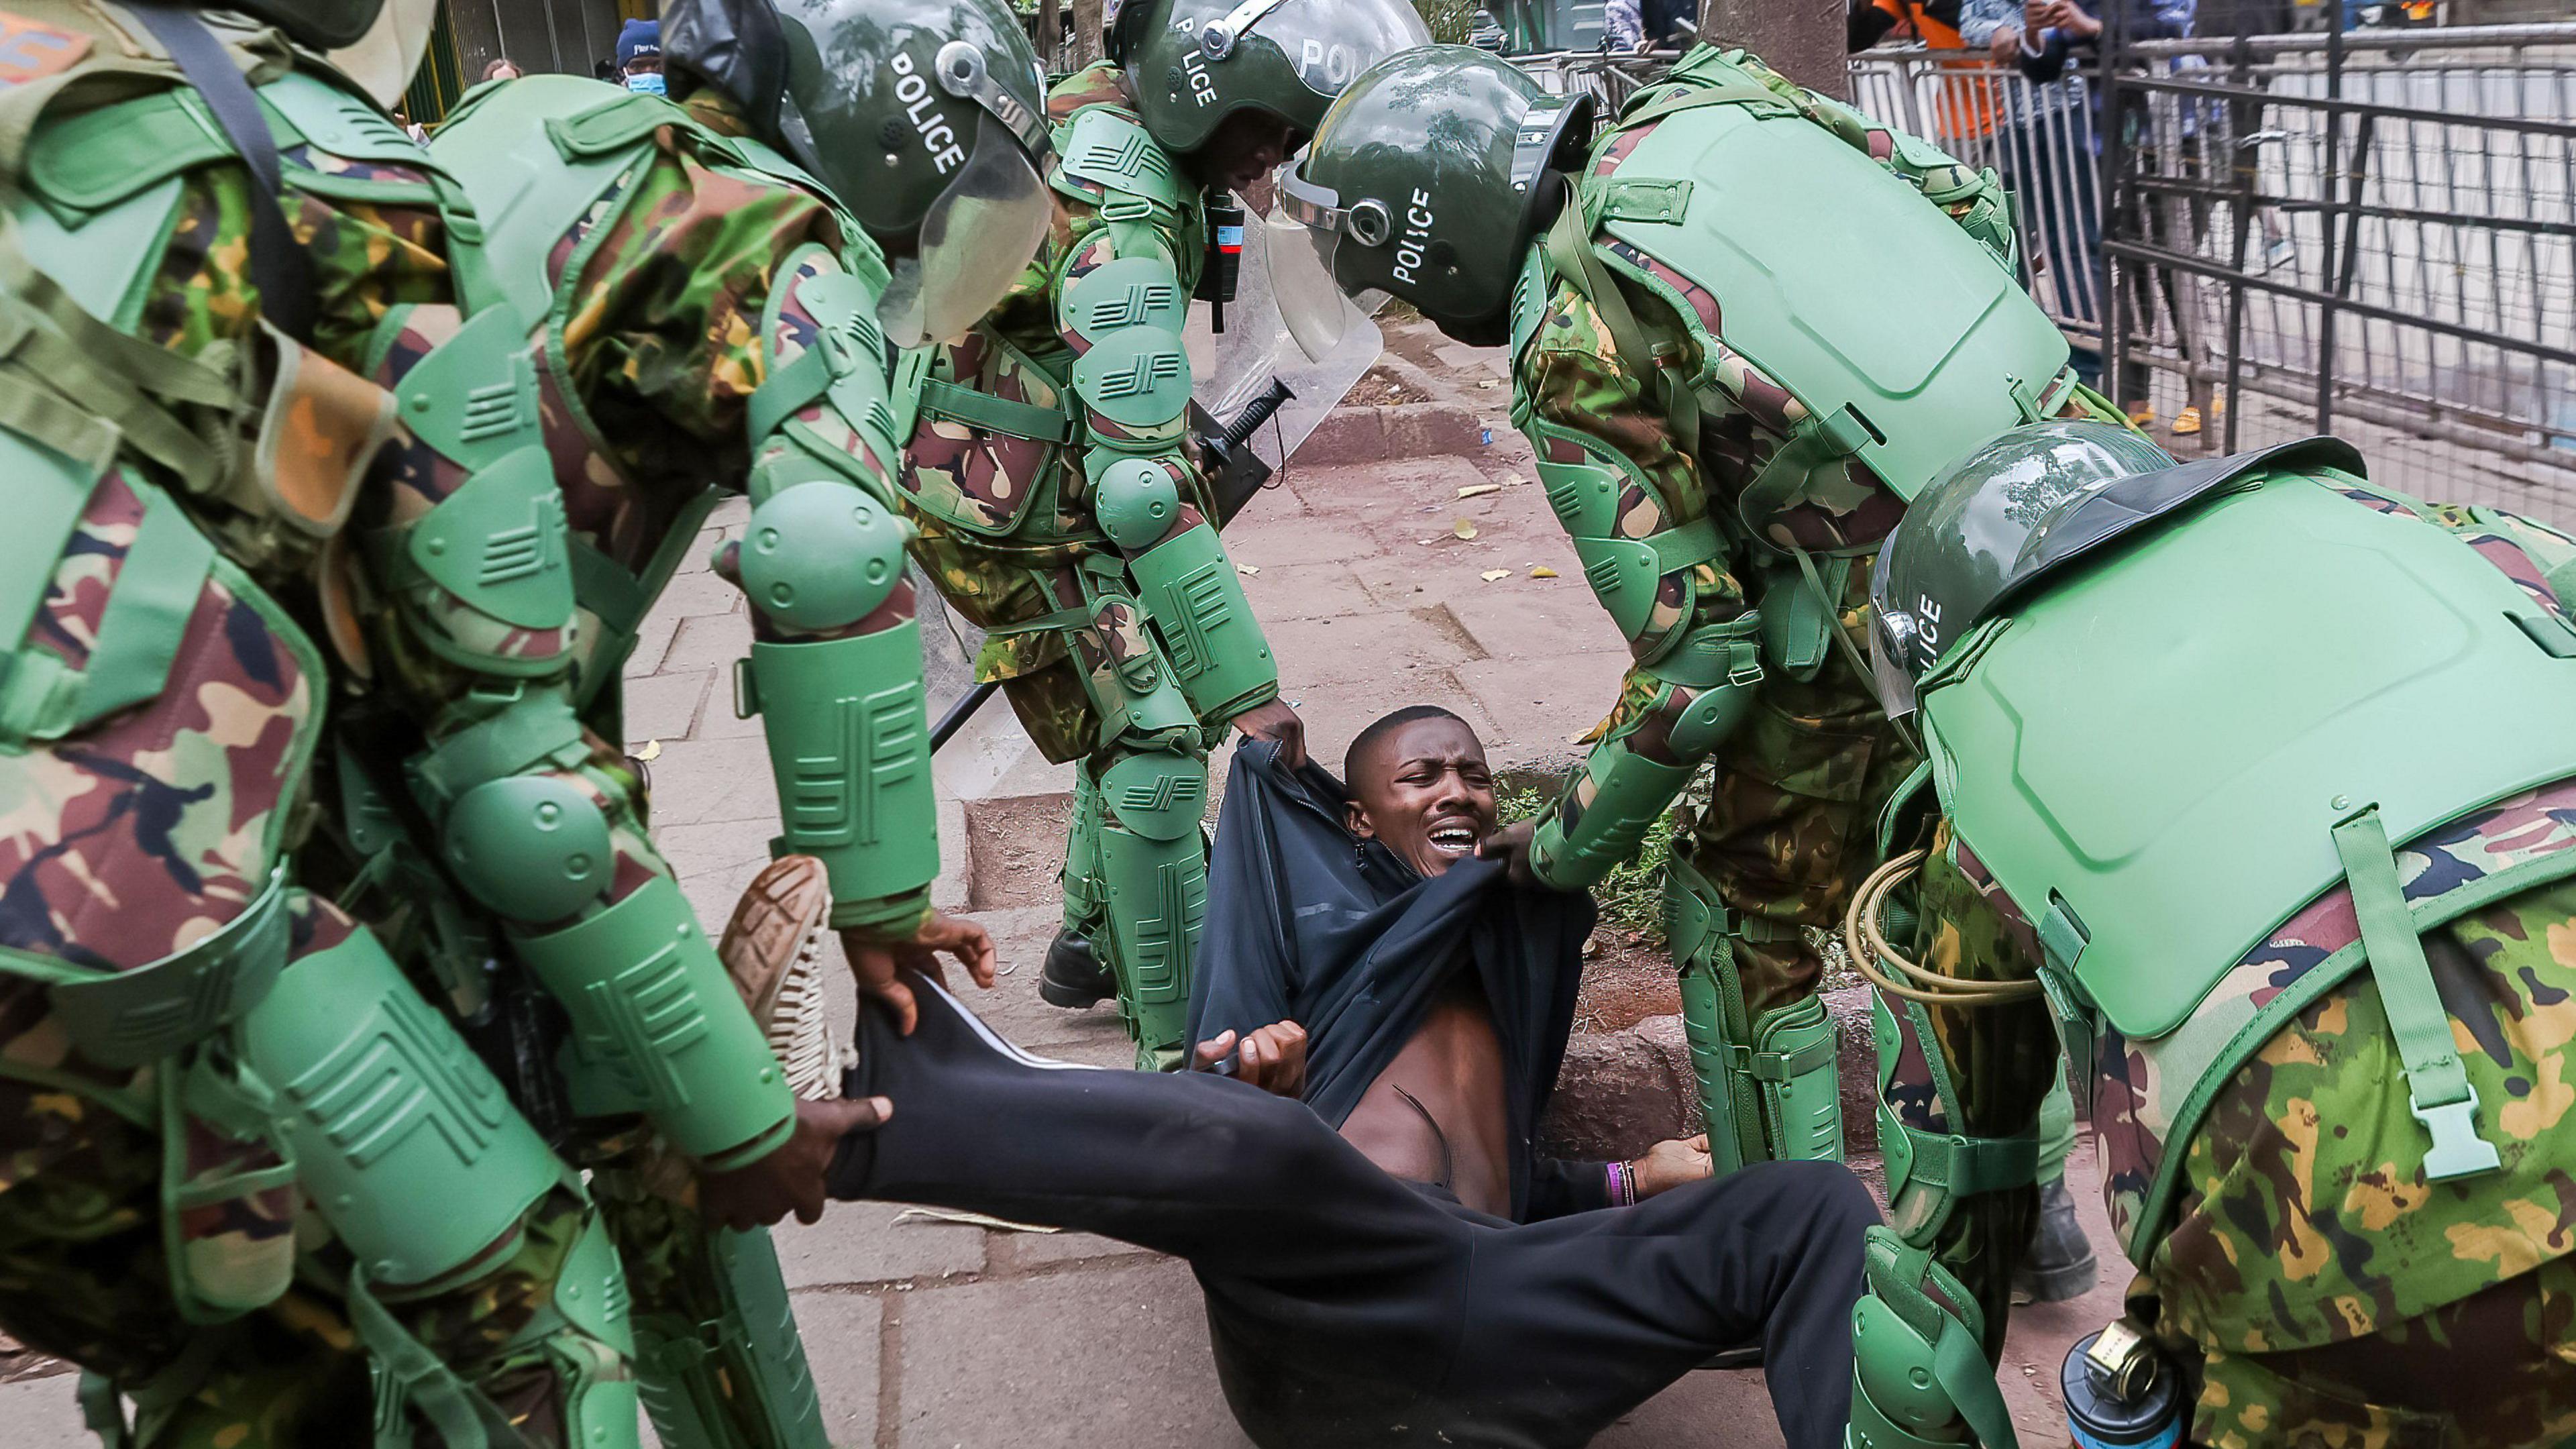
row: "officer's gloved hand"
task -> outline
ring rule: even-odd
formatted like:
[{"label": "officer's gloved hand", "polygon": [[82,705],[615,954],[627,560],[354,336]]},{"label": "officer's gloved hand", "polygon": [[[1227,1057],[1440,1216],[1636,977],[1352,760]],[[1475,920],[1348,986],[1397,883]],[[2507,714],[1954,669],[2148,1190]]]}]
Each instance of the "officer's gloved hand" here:
[{"label": "officer's gloved hand", "polygon": [[851,1132],[876,1129],[892,1116],[891,1100],[880,1097],[798,1101],[796,1129],[780,1147],[749,1165],[730,1172],[705,1172],[700,1179],[699,1206],[704,1218],[741,1231],[777,1223],[792,1211],[800,1223],[817,1223],[827,1200],[825,1174],[844,1137]]}]

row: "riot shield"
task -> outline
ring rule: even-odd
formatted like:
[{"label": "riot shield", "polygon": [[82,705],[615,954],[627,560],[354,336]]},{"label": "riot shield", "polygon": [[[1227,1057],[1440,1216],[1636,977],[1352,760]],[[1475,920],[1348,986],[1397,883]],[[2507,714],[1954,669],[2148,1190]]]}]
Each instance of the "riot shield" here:
[{"label": "riot shield", "polygon": [[1256,223],[1246,226],[1235,301],[1226,307],[1226,331],[1215,335],[1215,365],[1194,387],[1194,398],[1218,426],[1232,424],[1255,399],[1271,393],[1273,383],[1284,383],[1292,396],[1248,438],[1250,451],[1272,470],[1283,464],[1376,361],[1383,347],[1379,329],[1366,314],[1353,319],[1336,344],[1322,359],[1308,359],[1289,331],[1274,297],[1264,227]]}]

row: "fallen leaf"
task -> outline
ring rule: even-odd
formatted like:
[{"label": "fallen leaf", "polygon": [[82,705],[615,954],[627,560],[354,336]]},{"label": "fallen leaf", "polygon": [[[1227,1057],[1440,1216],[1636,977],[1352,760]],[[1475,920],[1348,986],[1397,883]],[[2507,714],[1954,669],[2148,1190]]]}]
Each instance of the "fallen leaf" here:
[{"label": "fallen leaf", "polygon": [[1497,569],[1484,572],[1480,576],[1483,581],[1490,582],[1496,581],[1510,576],[1510,570]]},{"label": "fallen leaf", "polygon": [[1238,563],[1236,567],[1239,573],[1249,576],[1257,576],[1261,571],[1258,566]]},{"label": "fallen leaf", "polygon": [[1498,386],[1498,381],[1491,379],[1479,380],[1476,385],[1481,389],[1489,389]]},{"label": "fallen leaf", "polygon": [[1520,475],[1514,474],[1505,476],[1504,486],[1521,486],[1527,484],[1528,479]]},{"label": "fallen leaf", "polygon": [[1530,577],[1537,579],[1552,579],[1560,576],[1557,570],[1544,566],[1537,566],[1530,569]]},{"label": "fallen leaf", "polygon": [[648,741],[639,749],[634,752],[637,759],[648,762],[658,758],[662,751],[661,741],[657,738]]},{"label": "fallen leaf", "polygon": [[1466,499],[1500,492],[1501,485],[1494,483],[1483,483],[1459,488],[1457,492],[1458,499]]},{"label": "fallen leaf", "polygon": [[1478,536],[1480,530],[1471,522],[1463,518],[1453,521],[1453,534],[1461,540],[1472,540]]},{"label": "fallen leaf", "polygon": [[1427,546],[1435,541],[1431,538],[1426,537],[1417,540],[1418,544]]}]

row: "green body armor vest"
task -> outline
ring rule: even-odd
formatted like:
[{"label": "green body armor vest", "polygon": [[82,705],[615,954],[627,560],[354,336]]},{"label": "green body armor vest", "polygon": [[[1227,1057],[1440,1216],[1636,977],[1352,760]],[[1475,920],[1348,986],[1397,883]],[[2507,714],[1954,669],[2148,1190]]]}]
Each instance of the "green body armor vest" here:
[{"label": "green body armor vest", "polygon": [[[1912,499],[1944,466],[2007,428],[2043,417],[2065,392],[2068,344],[1999,259],[1922,194],[1775,93],[1718,59],[1718,52],[1700,53],[1700,69],[1676,71],[1673,80],[1702,82],[1688,95],[1634,108],[1593,144],[1595,157],[1623,134],[1652,127],[1606,180],[1588,173],[1516,303],[1516,343],[1535,327],[1550,275],[1569,279],[1601,308],[1616,339],[1640,370],[1678,338],[1616,338],[1625,305],[1604,303],[1589,279],[1605,268],[1666,302],[1701,359],[1698,372],[1680,381],[1711,409],[1732,409],[1722,381],[1749,363],[1796,398],[1790,438],[1746,490],[1740,507],[1754,537],[1773,537],[1766,520],[1804,495],[1848,493],[1839,460],[1856,456],[1902,499]],[[1578,257],[1567,234],[1578,224],[1593,241]],[[1723,314],[1712,332],[1703,308]]]},{"label": "green body armor vest", "polygon": [[[2198,1121],[2217,1089],[2288,1019],[2367,962],[2381,993],[2429,1139],[2428,1177],[2470,1176],[2495,1164],[2415,936],[2492,898],[2494,891],[2456,892],[2407,907],[2389,849],[2510,795],[2576,773],[2576,751],[2547,723],[2576,717],[2576,635],[2458,538],[2409,514],[2377,512],[2298,471],[2240,478],[2000,606],[1922,680],[1921,715],[1936,788],[1958,834],[2036,929],[2046,957],[2041,974],[2081,1064],[2096,1020],[2156,1050],[2158,1072],[2190,1087],[2165,1131],[2167,1150],[2128,1250],[2142,1264],[2155,1247]],[[2268,998],[2213,989],[2275,930],[2323,892],[2350,885],[2365,949],[2342,951]],[[2576,872],[2576,855],[2558,855],[2549,868]]]}]

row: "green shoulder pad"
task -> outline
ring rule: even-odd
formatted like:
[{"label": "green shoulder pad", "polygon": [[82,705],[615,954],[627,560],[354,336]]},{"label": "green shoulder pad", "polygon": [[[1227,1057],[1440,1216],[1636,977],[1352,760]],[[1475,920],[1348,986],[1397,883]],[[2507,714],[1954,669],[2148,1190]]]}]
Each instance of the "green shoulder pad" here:
[{"label": "green shoulder pad", "polygon": [[1178,213],[1187,211],[1191,200],[1191,188],[1176,164],[1138,120],[1106,107],[1094,107],[1079,112],[1055,133],[1058,164],[1053,178],[1058,189],[1085,201],[1093,199],[1085,191],[1065,184],[1068,179],[1092,183],[1107,192],[1112,206],[1121,198]]},{"label": "green shoulder pad", "polygon": [[1544,315],[1551,288],[1551,274],[1544,261],[1544,248],[1533,246],[1511,294],[1510,355],[1516,359],[1534,336]]},{"label": "green shoulder pad", "polygon": [[1185,345],[1179,332],[1151,326],[1129,327],[1092,346],[1074,365],[1072,384],[1082,401],[1103,417],[1127,430],[1148,430],[1164,428],[1183,415],[1191,399],[1192,377]]},{"label": "green shoulder pad", "polygon": [[1161,256],[1119,257],[1074,280],[1061,294],[1059,318],[1087,342],[1096,343],[1125,329],[1144,327],[1178,334],[1184,324],[1188,299],[1172,266]]},{"label": "green shoulder pad", "polygon": [[475,315],[403,377],[398,398],[402,423],[421,441],[466,469],[481,469],[539,441],[535,376],[522,321],[508,309],[492,308]]},{"label": "green shoulder pad", "polygon": [[258,88],[259,97],[275,114],[271,122],[281,119],[312,146],[333,156],[353,160],[376,161],[424,170],[430,163],[426,150],[368,98],[298,68]]},{"label": "green shoulder pad", "polygon": [[411,529],[405,547],[410,561],[421,573],[476,610],[525,630],[559,629],[573,617],[575,601],[564,505],[546,452],[532,446],[480,470]]},{"label": "green shoulder pad", "polygon": [[1659,583],[1656,552],[1642,541],[1617,537],[1617,503],[1629,475],[1618,466],[1597,462],[1566,463],[1546,460],[1543,447],[1537,471],[1548,501],[1573,544],[1586,582],[1612,618],[1623,638],[1634,639],[1645,630],[1653,614]]}]

